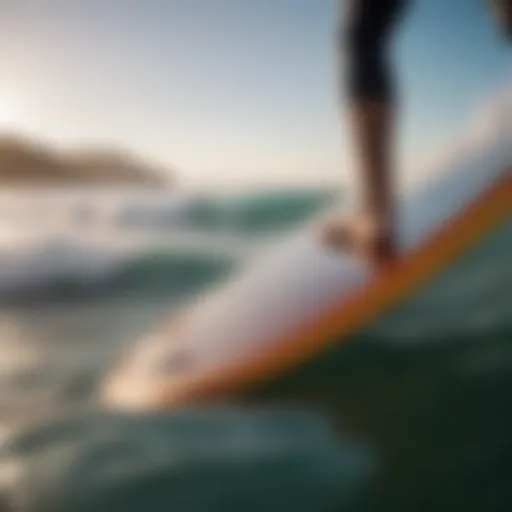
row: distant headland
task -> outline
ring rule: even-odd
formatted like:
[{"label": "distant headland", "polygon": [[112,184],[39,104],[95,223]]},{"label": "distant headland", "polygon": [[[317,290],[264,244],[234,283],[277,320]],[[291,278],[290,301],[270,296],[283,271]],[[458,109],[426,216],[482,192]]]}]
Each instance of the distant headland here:
[{"label": "distant headland", "polygon": [[11,186],[104,186],[129,185],[153,188],[171,187],[173,183],[172,171],[154,166],[131,154],[114,149],[96,149],[84,151],[65,152],[56,149],[52,146],[24,136],[8,134],[10,135],[0,135],[0,185]]}]

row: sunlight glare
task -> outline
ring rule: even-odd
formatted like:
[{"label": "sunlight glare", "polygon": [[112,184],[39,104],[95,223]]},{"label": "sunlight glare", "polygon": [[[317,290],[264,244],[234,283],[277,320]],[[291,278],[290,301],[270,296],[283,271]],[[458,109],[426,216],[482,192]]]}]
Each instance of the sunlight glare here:
[{"label": "sunlight glare", "polygon": [[16,103],[13,99],[0,94],[0,130],[8,129],[14,125],[18,122],[19,111],[18,107]]}]

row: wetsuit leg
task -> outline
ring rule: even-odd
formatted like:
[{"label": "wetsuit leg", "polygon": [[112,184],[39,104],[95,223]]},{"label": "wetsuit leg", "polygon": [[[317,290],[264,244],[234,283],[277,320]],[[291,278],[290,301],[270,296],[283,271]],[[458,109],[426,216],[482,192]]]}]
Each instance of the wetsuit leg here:
[{"label": "wetsuit leg", "polygon": [[512,0],[487,0],[486,2],[496,23],[505,36],[509,42],[512,42]]},{"label": "wetsuit leg", "polygon": [[401,16],[408,0],[344,0],[347,8],[344,26],[342,30],[344,47],[347,59],[346,78],[348,82],[348,93],[351,100],[366,100],[387,101],[392,99],[393,93],[392,75],[388,61],[388,44],[393,34],[394,27]]}]

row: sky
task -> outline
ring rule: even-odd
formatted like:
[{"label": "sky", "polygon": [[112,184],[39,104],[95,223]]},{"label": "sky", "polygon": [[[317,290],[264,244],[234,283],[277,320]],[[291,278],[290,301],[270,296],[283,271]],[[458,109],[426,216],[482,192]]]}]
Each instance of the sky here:
[{"label": "sky", "polygon": [[[0,0],[0,130],[19,130],[69,148],[99,145],[124,148],[173,170],[182,182],[199,183],[234,182],[304,183],[345,182],[354,175],[353,148],[346,131],[337,76],[334,35],[337,8],[333,0]],[[399,29],[395,47],[397,74],[401,92],[398,167],[413,173],[416,164],[462,131],[473,109],[510,79],[510,52],[499,38],[481,0],[415,0]]]}]

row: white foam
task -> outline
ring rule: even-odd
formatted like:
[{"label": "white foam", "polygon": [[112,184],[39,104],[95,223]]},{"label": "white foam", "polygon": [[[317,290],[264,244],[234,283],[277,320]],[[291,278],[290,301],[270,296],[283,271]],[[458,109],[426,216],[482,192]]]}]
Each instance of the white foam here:
[{"label": "white foam", "polygon": [[5,295],[14,292],[29,291],[64,281],[93,286],[108,279],[126,264],[157,252],[188,251],[192,254],[227,253],[240,258],[230,235],[195,233],[186,224],[188,207],[192,198],[160,193],[120,194],[89,191],[61,190],[55,191],[3,192],[0,196],[1,213],[0,230],[0,294]]}]

